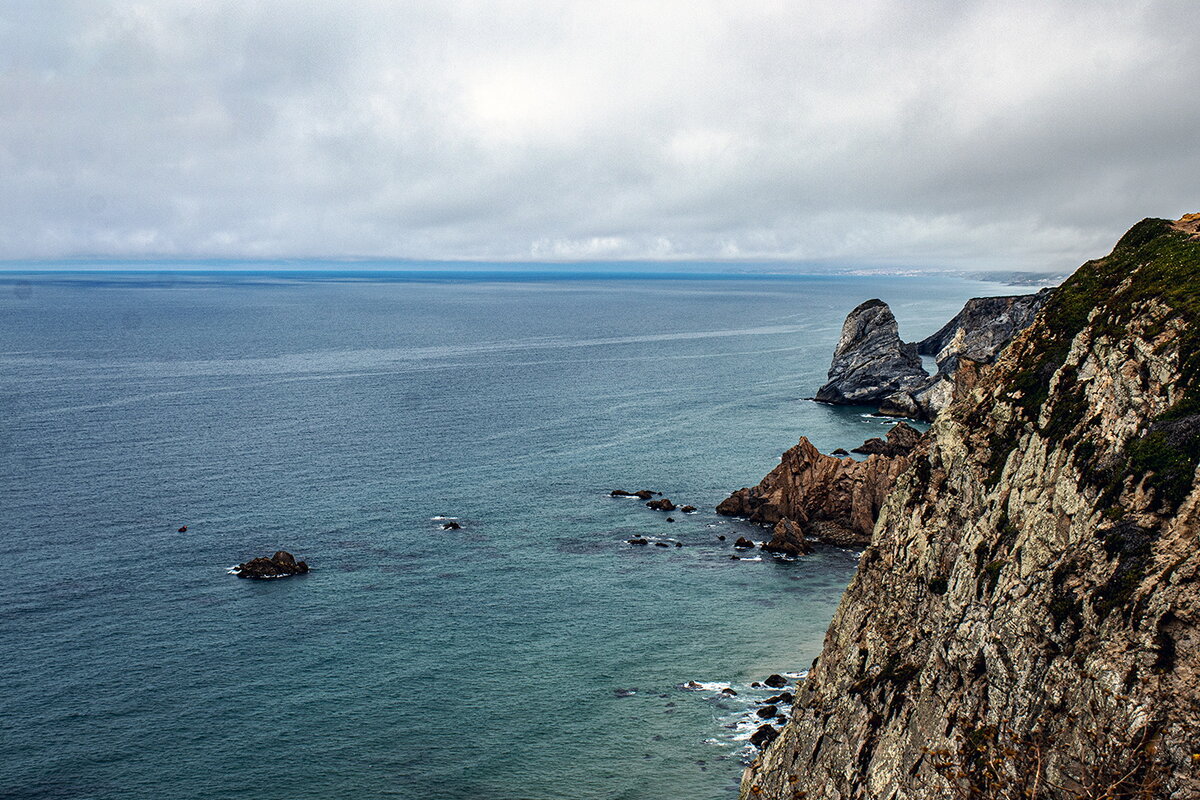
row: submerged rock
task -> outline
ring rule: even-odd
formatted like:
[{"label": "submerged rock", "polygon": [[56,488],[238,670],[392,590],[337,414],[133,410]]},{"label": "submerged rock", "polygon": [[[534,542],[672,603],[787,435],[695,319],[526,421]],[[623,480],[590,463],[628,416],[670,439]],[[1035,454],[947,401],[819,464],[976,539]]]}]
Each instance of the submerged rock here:
[{"label": "submerged rock", "polygon": [[628,540],[627,539],[627,543],[631,545],[646,545],[650,542],[645,538],[636,537]]},{"label": "submerged rock", "polygon": [[818,390],[815,399],[822,402],[841,404],[875,404],[891,394],[918,386],[930,377],[923,367],[915,345],[904,343],[899,336],[896,319],[886,303],[877,298],[861,304],[851,311],[844,323],[828,374],[828,382]]},{"label": "submerged rock", "polygon": [[443,530],[459,530],[462,526],[458,522],[454,521],[450,521],[445,523],[441,526]]},{"label": "submerged rock", "polygon": [[615,489],[610,492],[610,497],[631,497],[643,500],[648,500],[658,493],[648,490],[640,490],[633,492],[620,489]]},{"label": "submerged rock", "polygon": [[304,574],[310,571],[306,561],[296,561],[293,555],[285,551],[278,551],[270,558],[260,557],[234,567],[231,571],[240,578],[263,579],[286,577],[299,574]]}]

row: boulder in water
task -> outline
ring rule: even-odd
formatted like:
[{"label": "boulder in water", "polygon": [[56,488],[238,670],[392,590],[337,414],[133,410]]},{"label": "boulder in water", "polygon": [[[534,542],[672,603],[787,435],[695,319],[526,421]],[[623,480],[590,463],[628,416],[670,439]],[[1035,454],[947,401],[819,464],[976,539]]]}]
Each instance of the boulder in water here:
[{"label": "boulder in water", "polygon": [[234,567],[231,571],[240,578],[265,579],[285,577],[309,572],[309,567],[305,561],[297,561],[292,554],[286,551],[277,551],[273,556],[256,558]]},{"label": "boulder in water", "polygon": [[806,554],[811,551],[811,546],[808,542],[799,524],[788,518],[783,518],[774,526],[772,539],[762,545],[762,549],[768,552],[794,556]]},{"label": "boulder in water", "polygon": [[764,749],[779,736],[779,732],[771,724],[764,724],[758,728],[750,738],[751,744],[760,749]]}]

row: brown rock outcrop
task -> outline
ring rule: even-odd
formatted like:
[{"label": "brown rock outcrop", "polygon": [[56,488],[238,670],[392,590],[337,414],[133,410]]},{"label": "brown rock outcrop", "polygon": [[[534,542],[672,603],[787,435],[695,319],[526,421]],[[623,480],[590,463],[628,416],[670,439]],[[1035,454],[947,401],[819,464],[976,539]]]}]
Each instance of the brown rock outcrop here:
[{"label": "brown rock outcrop", "polygon": [[805,438],[784,454],[779,465],[756,486],[738,490],[716,507],[717,513],[729,516],[740,516],[761,524],[775,525],[785,518],[797,525],[803,533],[838,546],[862,545],[868,541],[884,499],[909,463],[907,453],[920,441],[920,434],[902,422],[888,433],[886,445],[891,455],[874,454],[862,461],[823,455]]},{"label": "brown rock outcrop", "polygon": [[772,539],[762,544],[761,549],[770,552],[793,556],[809,553],[812,548],[799,525],[789,519],[783,518],[774,526]]}]

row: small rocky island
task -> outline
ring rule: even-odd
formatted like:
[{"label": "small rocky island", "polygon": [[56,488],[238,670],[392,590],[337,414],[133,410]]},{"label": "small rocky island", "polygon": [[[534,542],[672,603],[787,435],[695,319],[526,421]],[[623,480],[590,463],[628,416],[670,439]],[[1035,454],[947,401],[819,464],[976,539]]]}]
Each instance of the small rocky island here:
[{"label": "small rocky island", "polygon": [[286,551],[277,551],[273,556],[256,558],[232,568],[230,572],[240,578],[257,579],[273,579],[308,573],[310,569],[305,561],[297,561],[293,555]]}]

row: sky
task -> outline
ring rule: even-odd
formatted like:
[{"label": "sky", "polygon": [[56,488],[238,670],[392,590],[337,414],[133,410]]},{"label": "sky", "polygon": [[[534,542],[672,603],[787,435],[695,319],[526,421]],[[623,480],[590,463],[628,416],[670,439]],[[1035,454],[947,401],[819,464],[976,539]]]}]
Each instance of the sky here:
[{"label": "sky", "polygon": [[1200,209],[1200,13],[1193,0],[775,2],[770,0],[426,1],[4,0],[0,3],[0,261],[77,257],[372,258],[511,261],[706,260],[945,269],[1062,270],[1106,253],[1121,233],[1144,216],[1176,217]]}]

